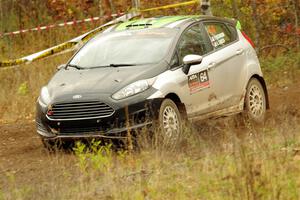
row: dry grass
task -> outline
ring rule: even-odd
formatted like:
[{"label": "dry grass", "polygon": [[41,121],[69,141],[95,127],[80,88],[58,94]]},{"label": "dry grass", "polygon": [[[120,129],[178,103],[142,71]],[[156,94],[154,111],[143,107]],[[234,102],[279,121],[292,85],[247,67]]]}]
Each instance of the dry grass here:
[{"label": "dry grass", "polygon": [[[79,145],[73,153],[59,152],[55,154],[42,154],[50,160],[37,171],[30,171],[26,174],[1,173],[0,184],[0,199],[166,199],[247,199],[251,200],[264,199],[292,199],[300,199],[300,121],[299,110],[291,105],[287,105],[273,109],[264,127],[238,126],[233,118],[216,120],[201,124],[187,131],[176,151],[168,152],[154,146],[147,147],[131,154],[125,151],[115,151],[108,146],[86,149],[84,145]],[[35,103],[41,87],[46,84],[56,70],[56,66],[66,62],[70,55],[64,55],[47,59],[27,65],[11,69],[1,69],[0,74],[0,123],[7,122],[30,120],[34,119]],[[288,87],[300,76],[299,51],[273,59],[263,59],[262,63],[269,84],[275,87]],[[54,42],[42,38],[36,38],[37,45],[30,47],[29,40],[23,48],[18,42],[7,50],[0,57],[13,58],[60,42],[67,39],[63,37]]]},{"label": "dry grass", "polygon": [[[116,151],[107,146],[93,150],[81,145],[72,153],[59,152],[55,154],[43,153],[49,160],[40,170],[21,175],[10,172],[2,174],[0,189],[0,199],[143,199],[249,199],[253,200],[262,199],[300,199],[300,193],[300,121],[299,106],[290,104],[278,104],[273,108],[264,127],[256,127],[248,124],[237,126],[235,118],[229,118],[211,121],[197,125],[192,130],[188,128],[176,151],[168,152],[151,145],[131,154],[125,151]],[[56,65],[65,62],[67,57],[53,58],[20,68],[12,69],[7,69],[1,72],[1,82],[5,81],[1,93],[1,104],[9,112],[2,112],[2,117],[11,118],[20,117],[20,121],[28,112],[31,119],[34,111],[33,106],[41,85],[45,84],[55,70]],[[298,53],[294,53],[288,58],[280,57],[272,62],[267,59],[263,61],[264,68],[267,73],[267,80],[275,87],[281,87],[290,86],[293,76],[278,79],[278,73],[290,70],[299,74]],[[283,63],[270,69],[271,63]],[[20,85],[25,82],[27,86],[20,90]],[[276,61],[283,58],[284,62]],[[27,90],[23,94],[22,90]]]},{"label": "dry grass", "polygon": [[96,143],[89,148],[81,144],[76,147],[74,153],[44,154],[52,159],[50,165],[30,180],[19,182],[20,177],[16,177],[12,174],[5,174],[6,178],[0,190],[0,199],[132,199],[250,199],[254,200],[261,199],[300,199],[300,135],[299,116],[291,115],[290,107],[283,107],[278,109],[281,115],[277,117],[270,117],[264,127],[240,126],[236,128],[234,119],[230,118],[212,121],[195,127],[193,131],[186,131],[184,138],[175,151],[170,152],[155,148],[145,148],[131,154],[124,150],[118,151],[112,150],[110,146],[100,146]]},{"label": "dry grass", "polygon": [[66,56],[55,57],[46,59],[41,61],[19,67],[3,69],[0,72],[0,84],[2,87],[0,91],[0,118],[4,121],[10,121],[21,120],[25,118],[32,119],[35,111],[35,107],[34,105],[37,98],[39,96],[40,88],[47,83],[56,70],[56,66],[66,62],[68,58],[67,54]]}]

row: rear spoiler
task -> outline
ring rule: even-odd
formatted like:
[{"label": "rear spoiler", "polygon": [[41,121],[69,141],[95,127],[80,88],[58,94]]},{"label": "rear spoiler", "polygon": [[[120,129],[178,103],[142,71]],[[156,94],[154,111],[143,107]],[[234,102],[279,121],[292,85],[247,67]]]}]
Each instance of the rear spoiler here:
[{"label": "rear spoiler", "polygon": [[229,23],[236,27],[238,30],[242,30],[242,26],[240,21],[236,19],[232,18],[226,18],[227,23]]}]

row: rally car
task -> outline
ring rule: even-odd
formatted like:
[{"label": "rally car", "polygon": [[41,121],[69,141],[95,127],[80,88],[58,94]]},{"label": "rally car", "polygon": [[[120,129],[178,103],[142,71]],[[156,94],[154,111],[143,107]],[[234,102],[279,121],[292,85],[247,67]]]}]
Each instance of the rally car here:
[{"label": "rally car", "polygon": [[37,102],[36,122],[38,134],[42,137],[42,141],[48,145],[57,140],[84,138],[126,138],[126,130],[135,130],[155,124],[160,126],[165,137],[173,137],[182,133],[182,125],[184,120],[194,121],[225,116],[245,112],[253,122],[263,122],[266,111],[269,105],[266,85],[253,44],[249,37],[240,30],[240,25],[237,21],[230,19],[206,16],[171,16],[163,17],[133,20],[112,26],[90,40],[71,58],[67,64],[63,65],[42,90]]}]

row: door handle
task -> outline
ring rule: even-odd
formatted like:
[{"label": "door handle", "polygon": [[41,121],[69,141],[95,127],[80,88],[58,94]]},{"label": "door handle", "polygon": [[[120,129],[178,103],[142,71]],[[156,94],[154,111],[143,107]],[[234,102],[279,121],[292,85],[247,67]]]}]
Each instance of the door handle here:
[{"label": "door handle", "polygon": [[217,63],[215,62],[213,62],[208,65],[208,69],[209,71],[214,69]]},{"label": "door handle", "polygon": [[244,50],[245,49],[239,49],[236,51],[236,55],[240,55],[243,54]]}]

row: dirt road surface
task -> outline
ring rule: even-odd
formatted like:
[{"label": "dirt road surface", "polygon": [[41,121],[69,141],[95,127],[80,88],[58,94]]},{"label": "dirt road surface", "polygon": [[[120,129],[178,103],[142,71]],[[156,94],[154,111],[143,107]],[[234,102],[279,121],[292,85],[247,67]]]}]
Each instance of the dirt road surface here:
[{"label": "dirt road surface", "polygon": [[[43,147],[35,129],[35,124],[33,120],[29,121],[19,122],[12,124],[4,124],[0,125],[0,187],[3,182],[3,175],[8,174],[13,174],[18,177],[18,181],[23,181],[25,185],[27,182],[38,181],[39,174],[45,174],[56,162],[52,160],[70,158],[75,157],[71,154],[64,153],[58,154],[49,154]],[[295,116],[300,122],[300,88],[298,84],[292,86],[283,88],[273,88],[269,89],[269,92],[271,109],[268,114],[268,119],[273,118],[276,120],[280,120],[279,115],[280,117],[282,111],[289,113],[289,116]]]}]

